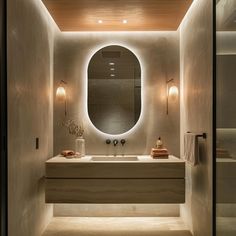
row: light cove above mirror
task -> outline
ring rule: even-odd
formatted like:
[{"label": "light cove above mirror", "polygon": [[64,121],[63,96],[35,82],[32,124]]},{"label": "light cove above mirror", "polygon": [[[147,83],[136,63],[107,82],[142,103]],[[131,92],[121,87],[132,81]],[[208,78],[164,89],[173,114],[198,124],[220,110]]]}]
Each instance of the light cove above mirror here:
[{"label": "light cove above mirror", "polygon": [[94,126],[99,130],[104,133],[113,135],[122,134],[132,129],[139,119],[141,112],[141,69],[140,64],[136,56],[127,48],[115,45],[108,46],[101,49],[94,54],[91,59],[88,66],[88,99],[87,104],[89,117]]}]

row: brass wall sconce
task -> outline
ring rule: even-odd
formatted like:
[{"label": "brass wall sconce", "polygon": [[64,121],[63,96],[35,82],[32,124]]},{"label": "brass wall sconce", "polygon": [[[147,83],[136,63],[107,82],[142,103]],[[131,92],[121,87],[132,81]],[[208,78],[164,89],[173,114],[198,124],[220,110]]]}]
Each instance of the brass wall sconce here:
[{"label": "brass wall sconce", "polygon": [[172,101],[176,101],[178,99],[179,91],[177,86],[175,85],[174,80],[173,78],[169,80],[166,83],[167,96],[166,107],[166,113],[168,116],[169,112],[169,103],[170,99]]}]

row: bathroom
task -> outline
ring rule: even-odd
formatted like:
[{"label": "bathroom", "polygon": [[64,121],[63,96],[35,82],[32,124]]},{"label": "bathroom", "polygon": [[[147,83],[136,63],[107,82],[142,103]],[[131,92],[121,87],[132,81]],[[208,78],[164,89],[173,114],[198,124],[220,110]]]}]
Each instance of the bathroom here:
[{"label": "bathroom", "polygon": [[[112,235],[163,236],[235,236],[235,167],[235,113],[234,102],[236,34],[236,0],[230,0],[128,0],[124,1],[94,0],[7,0],[2,6],[1,34],[7,33],[1,40],[2,71],[1,78],[1,189],[2,194],[1,215],[1,235],[18,236]],[[195,136],[194,163],[186,159],[186,138]],[[168,153],[168,158],[155,158],[159,146]],[[62,157],[62,150],[79,151],[78,155]],[[118,101],[125,106],[121,112],[117,107]],[[134,79],[126,79],[124,73],[131,74]],[[122,55],[127,56],[121,63]],[[130,113],[133,120],[129,123]],[[85,156],[81,155],[84,147]]]}]

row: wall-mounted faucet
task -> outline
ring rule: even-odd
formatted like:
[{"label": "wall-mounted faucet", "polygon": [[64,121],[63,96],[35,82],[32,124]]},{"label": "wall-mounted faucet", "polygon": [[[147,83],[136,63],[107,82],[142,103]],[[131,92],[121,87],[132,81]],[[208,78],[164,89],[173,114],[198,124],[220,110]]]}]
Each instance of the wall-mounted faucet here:
[{"label": "wall-mounted faucet", "polygon": [[[115,139],[112,141],[114,146],[118,146],[116,145],[120,142],[116,139]],[[125,139],[121,139],[120,144],[121,142],[121,144],[123,147],[126,142],[126,140]],[[110,145],[108,144],[111,144],[111,140],[110,139],[106,139],[105,143],[106,141],[106,144]]]},{"label": "wall-mounted faucet", "polygon": [[115,146],[117,145],[119,141],[117,139],[113,140],[114,147]]},{"label": "wall-mounted faucet", "polygon": [[111,140],[110,139],[106,139],[106,144],[110,144],[111,142]]},{"label": "wall-mounted faucet", "polygon": [[120,141],[122,145],[123,147],[126,142],[126,140],[125,139],[121,139],[121,141]]}]

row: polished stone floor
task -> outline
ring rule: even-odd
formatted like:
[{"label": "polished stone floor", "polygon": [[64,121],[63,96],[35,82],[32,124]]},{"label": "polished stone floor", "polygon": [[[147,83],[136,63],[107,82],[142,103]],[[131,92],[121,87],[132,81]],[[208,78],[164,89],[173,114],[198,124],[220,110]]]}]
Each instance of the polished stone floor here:
[{"label": "polished stone floor", "polygon": [[48,226],[43,236],[192,236],[182,221],[179,217],[54,217]]}]

